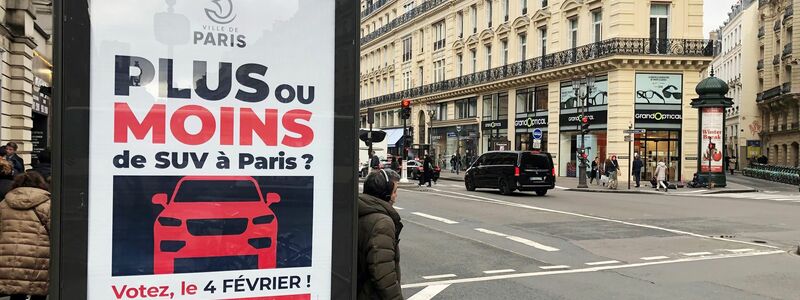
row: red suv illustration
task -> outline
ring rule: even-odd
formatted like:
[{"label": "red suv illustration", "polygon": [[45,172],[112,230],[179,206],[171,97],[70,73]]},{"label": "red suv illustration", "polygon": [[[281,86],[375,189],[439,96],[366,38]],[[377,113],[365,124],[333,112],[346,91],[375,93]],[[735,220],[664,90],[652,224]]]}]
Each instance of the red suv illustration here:
[{"label": "red suv illustration", "polygon": [[252,177],[240,176],[188,176],[182,178],[177,184],[171,197],[164,193],[152,196],[152,203],[165,207],[154,222],[154,274],[159,274],[275,268],[278,226],[277,220],[269,205],[280,202],[280,195],[271,192],[264,197],[256,180]]}]

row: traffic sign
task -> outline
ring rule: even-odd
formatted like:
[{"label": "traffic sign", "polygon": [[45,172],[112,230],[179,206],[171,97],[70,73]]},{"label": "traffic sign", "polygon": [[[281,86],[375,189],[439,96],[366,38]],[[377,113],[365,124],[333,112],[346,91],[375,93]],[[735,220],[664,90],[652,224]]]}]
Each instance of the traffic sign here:
[{"label": "traffic sign", "polygon": [[631,136],[627,135],[624,137],[624,141],[627,142],[631,142]]},{"label": "traffic sign", "polygon": [[533,138],[536,140],[540,140],[542,137],[542,130],[538,128],[535,128],[533,132]]},{"label": "traffic sign", "polygon": [[532,149],[541,149],[541,139],[534,139],[532,145]]},{"label": "traffic sign", "polygon": [[646,133],[646,129],[633,129],[631,130],[625,130],[624,133],[627,134],[641,134]]}]

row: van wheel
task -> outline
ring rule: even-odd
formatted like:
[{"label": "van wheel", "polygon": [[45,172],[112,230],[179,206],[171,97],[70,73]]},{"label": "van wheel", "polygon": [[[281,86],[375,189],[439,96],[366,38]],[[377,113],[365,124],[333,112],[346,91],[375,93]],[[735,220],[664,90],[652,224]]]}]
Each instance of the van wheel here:
[{"label": "van wheel", "polygon": [[475,191],[476,189],[476,187],[472,179],[465,179],[465,186],[467,191]]},{"label": "van wheel", "polygon": [[535,193],[539,196],[544,196],[546,195],[548,190],[546,189],[539,189],[535,190]]},{"label": "van wheel", "polygon": [[500,179],[499,184],[498,183],[500,193],[504,195],[509,195],[513,194],[513,188],[512,190],[505,179]]}]

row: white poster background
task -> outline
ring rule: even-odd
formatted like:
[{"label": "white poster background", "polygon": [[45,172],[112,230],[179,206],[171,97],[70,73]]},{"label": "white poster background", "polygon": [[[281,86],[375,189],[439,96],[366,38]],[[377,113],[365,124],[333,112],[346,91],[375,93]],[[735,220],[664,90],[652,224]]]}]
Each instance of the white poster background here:
[{"label": "white poster background", "polygon": [[[723,118],[724,108],[713,107],[711,108],[702,108],[702,124],[701,128],[702,132],[701,137],[702,138],[701,145],[701,172],[709,172],[709,164],[712,172],[723,172],[723,155],[722,150]],[[709,143],[715,144],[714,149],[709,149]]]},{"label": "white poster background", "polygon": [[[678,74],[659,74],[636,74],[636,86],[637,90],[635,103],[640,104],[671,104],[680,105],[682,102],[682,75]],[[676,98],[675,93],[681,93],[681,99]],[[646,96],[652,96],[649,98]]]},{"label": "white poster background", "polygon": [[[90,2],[91,30],[90,170],[89,181],[88,299],[116,299],[111,287],[126,285],[132,288],[159,286],[168,286],[176,299],[230,299],[261,296],[311,293],[311,299],[330,299],[332,200],[332,154],[334,86],[334,1],[318,0],[147,0],[104,0]],[[313,233],[312,266],[307,268],[277,269],[138,276],[112,277],[113,179],[114,175],[173,175],[314,176]],[[264,146],[255,134],[253,146],[220,145],[219,131],[205,144],[191,146],[180,143],[170,134],[169,117],[177,108],[190,104],[201,105],[216,115],[219,127],[219,107],[248,107],[257,112],[269,108],[278,109],[280,115],[291,109],[305,109],[314,114],[307,124],[314,132],[314,141],[306,147]],[[270,84],[270,94],[266,101],[254,103],[243,102],[233,97],[240,88],[249,92],[253,90],[239,84],[234,76],[230,95],[219,101],[202,100],[193,90],[191,99],[166,99],[158,96],[159,58],[172,58],[174,62],[174,83],[177,88],[192,88],[193,61],[207,61],[209,88],[214,89],[218,80],[217,67],[220,62],[233,63],[233,73],[242,64],[255,63],[269,67],[267,73],[262,79]],[[114,102],[127,103],[140,121],[154,104],[167,104],[167,135],[165,144],[152,144],[151,133],[143,140],[136,140],[129,131],[127,144],[117,144],[113,140]],[[237,279],[242,274],[244,279],[285,275],[311,276],[311,284],[291,291],[258,291],[204,294],[202,285],[211,280]],[[128,97],[114,96],[115,55],[142,56],[153,63],[156,69],[156,77],[151,84],[143,87],[132,87]],[[239,152],[263,156],[275,155],[283,150],[287,156],[313,155],[312,169],[308,170],[302,167],[292,170],[240,170],[235,166]],[[156,169],[151,162],[157,151],[209,153],[210,162],[200,169]],[[309,105],[294,102],[287,104],[276,101],[274,89],[281,84],[315,86],[315,101]],[[206,39],[194,44],[194,33],[199,32],[225,31],[230,34],[245,36],[247,46],[243,48],[208,44]],[[147,157],[149,162],[144,169],[116,169],[111,159],[124,150]],[[198,295],[183,297],[177,294],[183,280],[199,285]],[[231,160],[231,169],[218,169],[215,164],[218,151],[223,151]],[[190,117],[186,123],[187,130],[194,134],[200,127],[199,120]],[[279,139],[288,132],[281,127],[278,132]],[[216,13],[217,21],[213,20],[207,9]],[[239,128],[237,116],[233,127]]]}]

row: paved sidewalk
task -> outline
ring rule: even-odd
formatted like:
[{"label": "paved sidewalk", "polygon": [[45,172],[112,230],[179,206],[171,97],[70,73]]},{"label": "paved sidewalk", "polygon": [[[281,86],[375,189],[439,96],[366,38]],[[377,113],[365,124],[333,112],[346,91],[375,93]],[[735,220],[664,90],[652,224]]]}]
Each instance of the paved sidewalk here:
[{"label": "paved sidewalk", "polygon": [[[619,181],[618,189],[612,190],[602,185],[595,184],[589,184],[589,188],[585,189],[579,189],[575,188],[578,184],[577,178],[571,177],[557,177],[556,182],[557,188],[564,190],[586,192],[628,193],[664,194],[660,192],[650,186],[649,182],[641,181],[641,188],[635,188],[632,182],[630,191],[626,181]],[[669,192],[684,194],[684,193],[699,194],[734,193],[753,192],[758,192],[760,188],[743,185],[739,175],[739,180],[730,180],[727,182],[728,186],[724,188],[707,189],[691,188],[680,188],[676,190],[670,190]],[[462,183],[464,179],[462,171],[457,175],[449,171],[443,171],[440,175],[440,180],[461,181]]]}]

